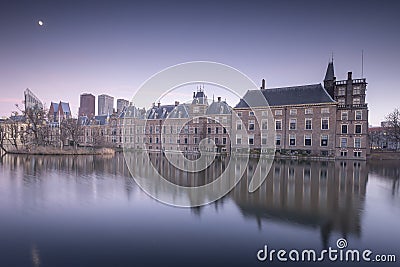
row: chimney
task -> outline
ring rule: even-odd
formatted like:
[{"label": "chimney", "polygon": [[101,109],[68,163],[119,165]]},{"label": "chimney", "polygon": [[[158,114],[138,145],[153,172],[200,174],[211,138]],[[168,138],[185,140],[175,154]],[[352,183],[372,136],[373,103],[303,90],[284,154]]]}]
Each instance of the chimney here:
[{"label": "chimney", "polygon": [[348,72],[348,80],[352,80],[352,72]]},{"label": "chimney", "polygon": [[218,102],[221,102],[221,97],[216,98],[218,99]]},{"label": "chimney", "polygon": [[193,98],[195,98],[195,96],[196,92],[193,92]]},{"label": "chimney", "polygon": [[160,104],[162,103],[158,102],[157,106],[159,107],[157,108],[160,108]]},{"label": "chimney", "polygon": [[262,79],[262,84],[260,88],[261,89],[265,89],[265,79]]},{"label": "chimney", "polygon": [[175,101],[175,106],[178,106],[179,105],[179,101]]}]

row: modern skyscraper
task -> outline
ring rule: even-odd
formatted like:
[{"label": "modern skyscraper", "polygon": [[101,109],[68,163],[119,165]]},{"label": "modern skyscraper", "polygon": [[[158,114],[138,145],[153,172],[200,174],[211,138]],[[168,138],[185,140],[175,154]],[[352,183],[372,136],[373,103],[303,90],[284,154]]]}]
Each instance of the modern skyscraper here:
[{"label": "modern skyscraper", "polygon": [[95,115],[95,96],[89,93],[85,93],[80,95],[80,99],[79,116],[86,116],[91,117]]},{"label": "modern skyscraper", "polygon": [[104,94],[98,96],[98,115],[104,115],[113,114],[114,102],[114,98],[108,95]]},{"label": "modern skyscraper", "polygon": [[41,109],[43,109],[43,105],[39,98],[36,96],[34,94],[28,87],[24,92],[24,97],[25,111],[28,109],[32,108],[37,107]]},{"label": "modern skyscraper", "polygon": [[117,114],[120,114],[123,110],[123,108],[128,106],[129,105],[129,101],[124,99],[117,99]]}]

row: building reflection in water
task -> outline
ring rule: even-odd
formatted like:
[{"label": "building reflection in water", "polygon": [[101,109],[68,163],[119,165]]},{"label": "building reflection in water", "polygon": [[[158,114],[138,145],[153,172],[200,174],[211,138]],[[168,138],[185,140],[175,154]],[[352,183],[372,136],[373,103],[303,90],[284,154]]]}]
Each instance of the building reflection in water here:
[{"label": "building reflection in water", "polygon": [[[270,159],[260,159],[261,168],[257,169],[263,176],[267,175],[267,179],[262,184],[253,194],[248,192],[250,181],[256,170],[258,159],[247,160],[239,157],[217,158],[210,167],[203,171],[195,173],[190,173],[182,171],[169,164],[165,157],[159,154],[151,155],[150,159],[154,169],[149,167],[142,153],[130,153],[125,160],[122,153],[112,157],[92,156],[82,156],[78,157],[68,156],[59,157],[33,156],[16,156],[8,155],[2,158],[1,164],[9,166],[11,172],[23,171],[24,183],[40,183],[41,176],[50,170],[63,173],[72,179],[100,179],[106,175],[125,178],[125,187],[128,197],[135,186],[125,162],[136,169],[135,174],[145,178],[151,176],[156,171],[173,183],[188,187],[199,186],[212,182],[222,173],[226,170],[231,178],[243,173],[241,180],[227,196],[214,203],[216,210],[227,199],[231,199],[236,203],[243,215],[255,219],[261,228],[261,220],[273,220],[298,224],[307,227],[320,229],[322,242],[324,246],[328,245],[331,233],[336,232],[345,237],[349,235],[361,236],[361,221],[364,204],[368,171],[365,161],[304,161],[274,160],[271,169],[263,168],[269,164]],[[219,191],[234,186],[238,181],[233,178],[221,184],[216,183],[212,190],[202,197],[211,198]],[[147,188],[156,195],[172,194],[161,185],[156,183],[150,183]],[[198,200],[199,195],[184,195],[177,189],[170,198],[185,198],[194,203]],[[201,217],[201,208],[192,208],[193,213]],[[395,176],[398,188],[398,172]],[[396,172],[388,167],[388,172]]]},{"label": "building reflection in water", "polygon": [[400,195],[400,167],[397,160],[379,160],[375,161],[372,161],[368,162],[369,172],[369,173],[376,174],[381,178],[390,180],[392,185],[392,189],[391,192],[393,197],[398,196]]}]

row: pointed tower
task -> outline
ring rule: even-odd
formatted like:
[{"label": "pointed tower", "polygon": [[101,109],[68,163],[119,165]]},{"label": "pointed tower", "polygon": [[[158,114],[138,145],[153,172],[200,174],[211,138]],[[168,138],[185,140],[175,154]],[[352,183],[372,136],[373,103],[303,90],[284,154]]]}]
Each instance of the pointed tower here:
[{"label": "pointed tower", "polygon": [[334,74],[334,70],[333,59],[328,63],[328,65],[326,73],[324,80],[324,87],[328,94],[334,99],[335,85],[336,78]]}]

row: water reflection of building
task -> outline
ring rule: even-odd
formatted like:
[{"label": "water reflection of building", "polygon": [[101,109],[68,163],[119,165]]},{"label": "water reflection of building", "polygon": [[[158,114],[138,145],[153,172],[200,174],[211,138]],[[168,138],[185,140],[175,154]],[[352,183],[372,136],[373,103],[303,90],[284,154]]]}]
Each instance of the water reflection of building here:
[{"label": "water reflection of building", "polygon": [[[266,180],[256,192],[248,194],[248,180],[244,178],[231,194],[245,216],[254,217],[259,221],[263,219],[269,219],[290,222],[313,228],[319,228],[321,232],[321,238],[324,245],[328,244],[330,233],[338,232],[345,236],[352,234],[360,236],[361,232],[360,221],[366,189],[367,173],[365,162],[352,161],[320,162],[274,161]],[[255,170],[254,162],[250,162],[248,169],[250,173]]]}]

